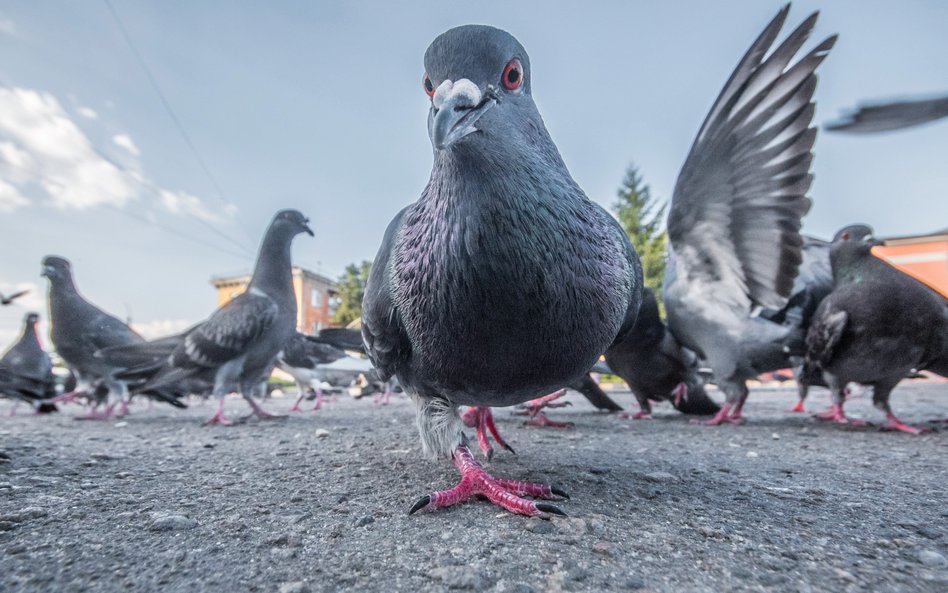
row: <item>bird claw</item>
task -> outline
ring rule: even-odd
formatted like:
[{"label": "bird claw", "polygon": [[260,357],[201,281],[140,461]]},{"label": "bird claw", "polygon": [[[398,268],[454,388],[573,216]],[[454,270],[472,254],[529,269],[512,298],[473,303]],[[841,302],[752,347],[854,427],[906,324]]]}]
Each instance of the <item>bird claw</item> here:
[{"label": "bird claw", "polygon": [[805,412],[803,399],[796,401],[794,406],[788,409],[788,412],[795,413],[801,413]]},{"label": "bird claw", "polygon": [[918,435],[929,432],[933,432],[931,428],[925,428],[908,425],[899,420],[894,414],[889,413],[885,424],[880,427],[880,430],[885,431],[891,431],[904,432],[909,434]]},{"label": "bird claw", "polygon": [[522,423],[525,426],[532,426],[554,428],[572,428],[576,425],[572,422],[563,422],[551,420],[541,411],[528,420]]},{"label": "bird claw", "polygon": [[725,403],[716,415],[710,419],[704,420],[692,419],[689,423],[693,425],[710,426],[718,426],[723,424],[742,425],[747,421],[740,414],[740,410],[735,408],[733,412],[729,404]]},{"label": "bird claw", "polygon": [[682,382],[683,383],[678,383],[672,391],[673,397],[674,395],[673,403],[676,408],[680,406],[683,402],[687,402],[689,394],[688,388],[686,384]]},{"label": "bird claw", "polygon": [[851,419],[844,414],[842,404],[832,404],[827,410],[814,414],[813,416],[816,420],[830,422],[847,425],[858,426],[867,426],[866,422],[861,420]]},{"label": "bird claw", "polygon": [[492,413],[489,407],[471,407],[462,415],[462,421],[467,427],[476,429],[476,437],[479,447],[489,462],[493,459],[494,451],[490,443],[490,436],[500,446],[513,454],[517,454],[514,450],[501,436],[493,420]]}]

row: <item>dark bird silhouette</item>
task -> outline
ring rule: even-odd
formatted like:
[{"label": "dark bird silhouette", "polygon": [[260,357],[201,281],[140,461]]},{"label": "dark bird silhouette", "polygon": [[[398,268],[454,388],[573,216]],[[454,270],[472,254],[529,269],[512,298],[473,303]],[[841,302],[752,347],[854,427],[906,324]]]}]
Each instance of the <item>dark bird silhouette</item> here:
[{"label": "dark bird silhouette", "polygon": [[0,305],[6,306],[11,304],[17,299],[29,293],[28,289],[7,295],[0,294]]},{"label": "dark bird silhouette", "polygon": [[845,114],[839,119],[824,126],[827,131],[860,134],[867,134],[899,130],[924,124],[948,117],[948,95],[934,98],[882,101],[860,105],[857,109]]},{"label": "dark bird silhouette", "polygon": [[297,307],[292,280],[291,245],[294,236],[303,233],[313,234],[305,217],[296,210],[282,210],[275,215],[262,241],[252,278],[246,291],[217,310],[206,320],[178,335],[146,343],[102,350],[98,359],[128,367],[123,376],[144,381],[141,390],[157,389],[195,378],[214,381],[213,393],[218,400],[217,412],[204,424],[232,424],[223,414],[224,398],[231,390],[239,391],[257,416],[263,419],[278,417],[264,411],[253,399],[252,394],[273,368],[277,355],[295,332]]},{"label": "dark bird silhouette", "polygon": [[844,390],[849,381],[873,387],[873,404],[887,415],[884,428],[918,434],[922,429],[904,424],[892,413],[888,399],[895,386],[915,369],[926,370],[948,377],[948,301],[932,289],[874,256],[871,251],[876,242],[867,226],[861,230],[844,229],[835,237],[830,253],[834,282],[832,291],[819,305],[806,338],[807,363],[819,367],[832,392],[833,400],[830,412],[821,418],[841,423],[857,423],[843,414]]},{"label": "dark bird silhouette", "polygon": [[36,329],[39,316],[35,313],[29,313],[25,316],[23,329],[19,338],[0,358],[0,394],[29,403],[38,411],[42,409],[55,410],[43,406],[56,395],[56,384],[51,359],[40,344]]},{"label": "dark bird silhouette", "polygon": [[742,410],[748,395],[747,380],[784,366],[793,330],[753,314],[761,308],[783,309],[790,295],[802,258],[801,219],[811,206],[806,194],[812,181],[810,169],[817,129],[810,127],[815,107],[811,101],[816,87],[816,70],[835,43],[835,35],[823,41],[796,62],[790,64],[814,28],[817,14],[811,15],[768,55],[789,10],[787,5],[767,27],[741,61],[712,108],[695,141],[676,183],[668,219],[669,255],[663,286],[668,325],[677,340],[709,364],[716,384],[727,396],[717,415],[703,424],[742,423]]}]

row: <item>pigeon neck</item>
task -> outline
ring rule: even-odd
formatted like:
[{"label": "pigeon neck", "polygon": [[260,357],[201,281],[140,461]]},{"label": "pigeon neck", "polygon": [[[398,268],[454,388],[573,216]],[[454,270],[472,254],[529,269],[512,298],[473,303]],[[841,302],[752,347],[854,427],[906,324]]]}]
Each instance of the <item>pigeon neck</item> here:
[{"label": "pigeon neck", "polygon": [[27,322],[24,326],[20,341],[21,344],[40,347],[39,340],[36,330],[35,322]]},{"label": "pigeon neck", "polygon": [[278,233],[270,230],[265,236],[259,252],[250,284],[250,288],[256,288],[274,297],[274,291],[292,292],[292,276],[291,249],[292,237],[286,233]]},{"label": "pigeon neck", "polygon": [[78,294],[72,275],[61,278],[50,278],[50,293],[57,292],[63,295],[69,295]]}]

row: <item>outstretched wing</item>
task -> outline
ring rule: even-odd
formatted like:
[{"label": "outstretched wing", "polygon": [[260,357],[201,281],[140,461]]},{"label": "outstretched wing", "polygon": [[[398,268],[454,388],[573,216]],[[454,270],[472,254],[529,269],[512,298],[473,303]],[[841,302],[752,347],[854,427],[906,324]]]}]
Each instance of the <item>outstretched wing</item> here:
[{"label": "outstretched wing", "polygon": [[399,212],[388,226],[375,260],[365,289],[362,312],[362,335],[367,355],[375,367],[381,379],[385,381],[394,375],[400,364],[406,361],[410,355],[411,345],[392,300],[389,265],[391,253],[405,214],[410,206]]},{"label": "outstretched wing", "polygon": [[785,304],[802,258],[801,219],[811,204],[806,195],[813,178],[809,172],[816,129],[810,126],[814,112],[812,98],[816,85],[815,71],[835,42],[835,36],[828,38],[791,66],[791,62],[813,29],[818,14],[811,15],[774,51],[766,56],[786,18],[789,5],[774,18],[743,57],[714,104],[693,145],[677,180],[668,220],[668,234],[678,262],[690,279],[728,280],[724,289],[732,293],[718,296],[729,302],[779,309]]},{"label": "outstretched wing", "polygon": [[948,117],[948,96],[935,98],[882,102],[862,105],[839,119],[824,126],[827,131],[854,133],[872,133],[899,130]]}]

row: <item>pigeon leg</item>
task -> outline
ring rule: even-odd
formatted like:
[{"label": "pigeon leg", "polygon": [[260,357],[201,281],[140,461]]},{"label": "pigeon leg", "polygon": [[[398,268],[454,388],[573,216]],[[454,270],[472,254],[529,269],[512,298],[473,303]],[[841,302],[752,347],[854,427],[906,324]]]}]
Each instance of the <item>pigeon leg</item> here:
[{"label": "pigeon leg", "polygon": [[730,416],[731,406],[729,403],[725,402],[717,414],[710,419],[706,420],[691,419],[690,423],[694,425],[711,426],[716,426],[731,423],[735,423]]},{"label": "pigeon leg", "polygon": [[674,405],[677,409],[683,402],[688,402],[688,387],[684,382],[680,382],[672,391]]},{"label": "pigeon leg", "polygon": [[216,412],[208,420],[203,423],[203,426],[207,426],[215,424],[219,424],[224,426],[228,426],[234,423],[224,415],[224,398],[220,397],[218,400],[218,407]]},{"label": "pigeon leg", "polygon": [[742,384],[741,387],[739,399],[730,416],[730,422],[734,424],[741,424],[745,422],[745,419],[742,415],[743,408],[749,395],[749,391],[745,384]]},{"label": "pigeon leg", "polygon": [[833,402],[828,409],[822,412],[814,414],[814,418],[821,421],[826,421],[841,424],[847,424],[855,426],[865,426],[866,422],[859,420],[852,419],[846,416],[843,410],[843,406],[841,402]]},{"label": "pigeon leg", "polygon": [[77,391],[72,391],[70,392],[64,393],[52,399],[50,403],[74,403],[80,395],[84,395],[84,393]]},{"label": "pigeon leg", "polygon": [[493,457],[494,451],[490,443],[490,437],[493,437],[499,446],[515,454],[515,452],[505,441],[501,436],[493,420],[492,413],[489,407],[471,407],[464,414],[461,419],[465,426],[471,428],[475,428],[477,442],[485,457],[490,461]]},{"label": "pigeon leg", "polygon": [[10,417],[14,417],[17,415],[16,412],[18,405],[19,407],[19,402],[15,401],[9,411],[8,416]]},{"label": "pigeon leg", "polygon": [[639,406],[640,410],[634,414],[630,414],[626,412],[622,412],[618,414],[618,418],[635,420],[644,419],[651,419],[651,404],[647,397],[635,394],[636,399]]},{"label": "pigeon leg", "polygon": [[315,404],[312,410],[314,412],[319,410],[322,406],[324,399],[323,393],[321,388],[317,385],[315,388]]},{"label": "pigeon leg", "polygon": [[890,407],[888,402],[890,393],[898,382],[889,381],[884,383],[876,383],[873,387],[873,404],[886,414],[886,422],[881,428],[881,430],[888,431],[895,431],[918,435],[929,430],[905,424],[895,416]]},{"label": "pigeon leg", "polygon": [[244,397],[252,409],[252,414],[263,420],[281,419],[287,417],[284,415],[266,412],[252,397]]},{"label": "pigeon leg", "polygon": [[114,404],[108,404],[102,412],[98,411],[99,404],[95,403],[90,411],[84,415],[76,418],[78,420],[107,420],[113,416]]},{"label": "pigeon leg", "polygon": [[440,508],[451,506],[477,495],[482,495],[492,503],[512,513],[549,519],[553,515],[567,516],[564,512],[554,505],[521,498],[527,496],[543,499],[569,499],[565,492],[555,487],[543,484],[500,479],[489,474],[474,458],[467,446],[459,445],[454,451],[452,459],[461,474],[461,482],[447,490],[434,492],[421,498],[414,504],[408,514],[412,514],[425,507]]},{"label": "pigeon leg", "polygon": [[289,412],[301,412],[300,404],[305,396],[305,391],[301,389],[298,396],[293,405],[289,408]]},{"label": "pigeon leg", "polygon": [[792,407],[788,409],[789,412],[796,413],[801,413],[805,412],[804,405],[804,399],[798,399],[796,403]]},{"label": "pigeon leg", "polygon": [[557,408],[571,405],[571,402],[566,402],[552,403],[556,400],[564,396],[568,390],[561,388],[560,390],[530,401],[523,405],[513,414],[530,416],[530,419],[522,423],[526,426],[533,426],[559,428],[569,428],[575,425],[570,422],[563,422],[553,421],[547,418],[543,410],[545,408]]},{"label": "pigeon leg", "polygon": [[386,385],[382,392],[378,393],[373,399],[374,405],[379,406],[385,406],[389,405],[390,399],[392,392]]}]

